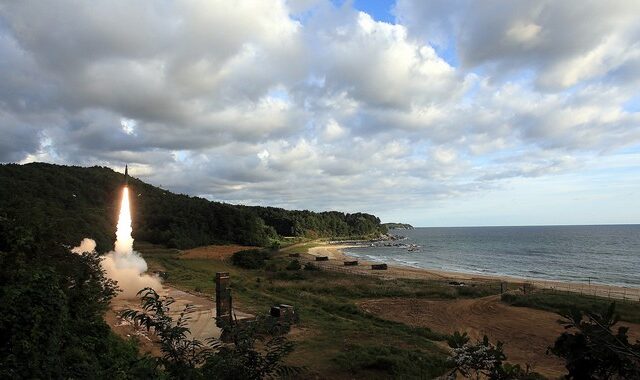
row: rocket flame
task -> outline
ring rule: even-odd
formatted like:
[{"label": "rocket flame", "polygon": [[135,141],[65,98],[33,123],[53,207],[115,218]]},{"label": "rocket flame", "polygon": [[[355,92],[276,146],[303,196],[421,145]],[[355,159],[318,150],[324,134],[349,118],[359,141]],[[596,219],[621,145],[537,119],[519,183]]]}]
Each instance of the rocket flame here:
[{"label": "rocket flame", "polygon": [[122,193],[122,197],[116,233],[115,252],[124,254],[133,252],[133,242],[134,240],[131,235],[132,233],[132,223],[128,187],[125,186]]},{"label": "rocket flame", "polygon": [[[130,204],[129,199],[129,191],[127,185],[123,189],[116,234],[116,239],[114,250],[104,255],[102,260],[101,265],[109,278],[115,281],[122,292],[118,294],[118,298],[132,299],[136,298],[137,292],[146,287],[150,287],[154,289],[158,292],[162,291],[162,286],[159,278],[145,273],[147,270],[147,264],[138,252],[133,251],[132,225]],[[90,252],[95,250],[96,244],[92,239],[84,239],[79,246],[72,249],[73,252],[80,254],[84,252]]]}]

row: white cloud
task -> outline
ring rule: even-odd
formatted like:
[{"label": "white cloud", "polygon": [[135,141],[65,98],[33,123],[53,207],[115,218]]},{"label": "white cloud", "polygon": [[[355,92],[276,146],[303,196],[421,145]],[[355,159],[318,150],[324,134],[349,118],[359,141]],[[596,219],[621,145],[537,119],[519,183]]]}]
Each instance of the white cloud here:
[{"label": "white cloud", "polygon": [[345,136],[348,132],[334,119],[330,119],[327,123],[325,127],[323,132],[323,136],[325,140],[332,141],[340,138]]},{"label": "white cloud", "polygon": [[336,208],[351,211],[400,212],[408,204],[430,205],[442,200],[489,192],[514,180],[546,178],[584,170],[580,162],[640,146],[640,115],[625,108],[640,84],[638,2],[558,1],[487,1],[473,7],[468,0],[422,1],[400,0],[395,7],[398,24],[377,21],[347,4],[337,7],[325,0],[196,1],[84,2],[56,0],[53,7],[33,0],[1,4],[0,10],[0,162],[43,160],[61,163],[120,166],[130,162],[141,177],[170,189],[232,202],[318,209]]},{"label": "white cloud", "polygon": [[445,46],[454,46],[465,68],[482,67],[498,78],[511,74],[532,70],[541,73],[536,85],[547,90],[560,89],[575,85],[581,81],[601,78],[611,71],[626,64],[632,55],[640,49],[637,42],[640,37],[638,22],[640,3],[634,0],[618,0],[606,1],[592,0],[536,1],[518,0],[505,2],[498,0],[485,1],[480,5],[468,0],[434,1],[399,0],[395,11],[399,20],[404,22],[410,33],[430,41],[441,41],[440,35],[445,35]]}]

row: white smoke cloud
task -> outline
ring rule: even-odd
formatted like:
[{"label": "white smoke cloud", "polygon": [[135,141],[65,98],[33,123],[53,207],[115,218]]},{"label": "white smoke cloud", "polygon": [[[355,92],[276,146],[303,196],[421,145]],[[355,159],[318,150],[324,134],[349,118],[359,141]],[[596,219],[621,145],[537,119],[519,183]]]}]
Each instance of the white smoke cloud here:
[{"label": "white smoke cloud", "polygon": [[88,238],[84,238],[81,242],[79,246],[72,248],[71,251],[72,253],[81,254],[86,252],[89,253],[94,252],[96,247],[96,242],[92,239]]},{"label": "white smoke cloud", "polygon": [[[146,287],[150,287],[157,291],[162,289],[160,281],[157,277],[151,276],[145,273],[148,269],[146,261],[141,257],[139,253],[133,250],[133,244],[134,240],[131,235],[132,229],[128,187],[123,188],[119,217],[116,232],[116,241],[114,246],[114,250],[106,254],[101,261],[101,265],[108,277],[117,282],[118,285],[121,290],[117,297],[122,298],[135,298],[138,291]],[[94,252],[96,247],[95,241],[88,238],[84,238],[78,247],[74,247],[71,251],[75,253],[81,254],[85,252]]]},{"label": "white smoke cloud", "polygon": [[[148,267],[146,261],[140,256],[138,252],[133,251],[126,253],[111,251],[102,257],[101,265],[108,277],[116,282],[121,291],[116,298],[135,298],[138,291],[146,287],[150,287],[158,292],[162,290],[162,286],[159,278],[145,273]],[[96,247],[95,240],[88,238],[84,238],[79,246],[73,248],[71,252],[79,254],[87,252],[94,252]]]},{"label": "white smoke cloud", "polygon": [[101,263],[108,277],[118,282],[119,288],[123,291],[116,297],[125,298],[135,298],[138,291],[146,287],[150,287],[158,292],[162,290],[162,286],[159,278],[145,273],[147,269],[147,265],[144,259],[136,251],[129,254],[123,254],[115,252],[109,252],[104,258]]}]

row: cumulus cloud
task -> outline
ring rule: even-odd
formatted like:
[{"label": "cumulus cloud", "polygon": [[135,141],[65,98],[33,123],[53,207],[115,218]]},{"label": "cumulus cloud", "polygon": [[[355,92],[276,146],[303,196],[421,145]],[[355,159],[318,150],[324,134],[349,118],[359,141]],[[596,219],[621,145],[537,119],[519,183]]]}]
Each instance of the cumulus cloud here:
[{"label": "cumulus cloud", "polygon": [[88,165],[131,165],[132,174],[172,190],[232,202],[300,208],[380,212],[412,202],[426,206],[434,200],[459,197],[493,189],[514,179],[546,177],[582,169],[578,162],[636,149],[640,143],[640,114],[629,106],[640,83],[639,6],[637,1],[484,1],[481,6],[467,0],[428,1],[398,0],[394,8],[397,23],[382,22],[346,3],[340,6],[325,0],[280,0],[129,2],[55,0],[55,6],[27,0],[0,4],[0,162],[22,162],[39,160]]},{"label": "cumulus cloud", "polygon": [[640,3],[633,0],[616,0],[604,2],[596,0],[534,1],[519,0],[506,2],[498,0],[484,1],[480,6],[468,0],[434,1],[399,0],[395,9],[398,19],[406,24],[409,30],[422,38],[447,46],[454,46],[464,66],[468,68],[483,66],[499,77],[507,73],[520,73],[525,70],[534,70],[539,73],[534,82],[540,87],[546,89],[566,88],[586,80],[597,79],[616,69],[627,65],[640,50],[637,43],[640,33],[637,16],[640,12]]}]

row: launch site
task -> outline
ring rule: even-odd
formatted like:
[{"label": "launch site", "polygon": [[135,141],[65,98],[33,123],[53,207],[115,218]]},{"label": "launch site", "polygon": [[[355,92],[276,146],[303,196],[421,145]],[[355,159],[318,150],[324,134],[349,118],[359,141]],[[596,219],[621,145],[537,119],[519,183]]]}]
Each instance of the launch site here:
[{"label": "launch site", "polygon": [[0,379],[166,379],[199,380],[324,379],[640,380],[640,26],[640,2],[632,0],[507,0],[171,0],[159,1],[0,0]]}]

